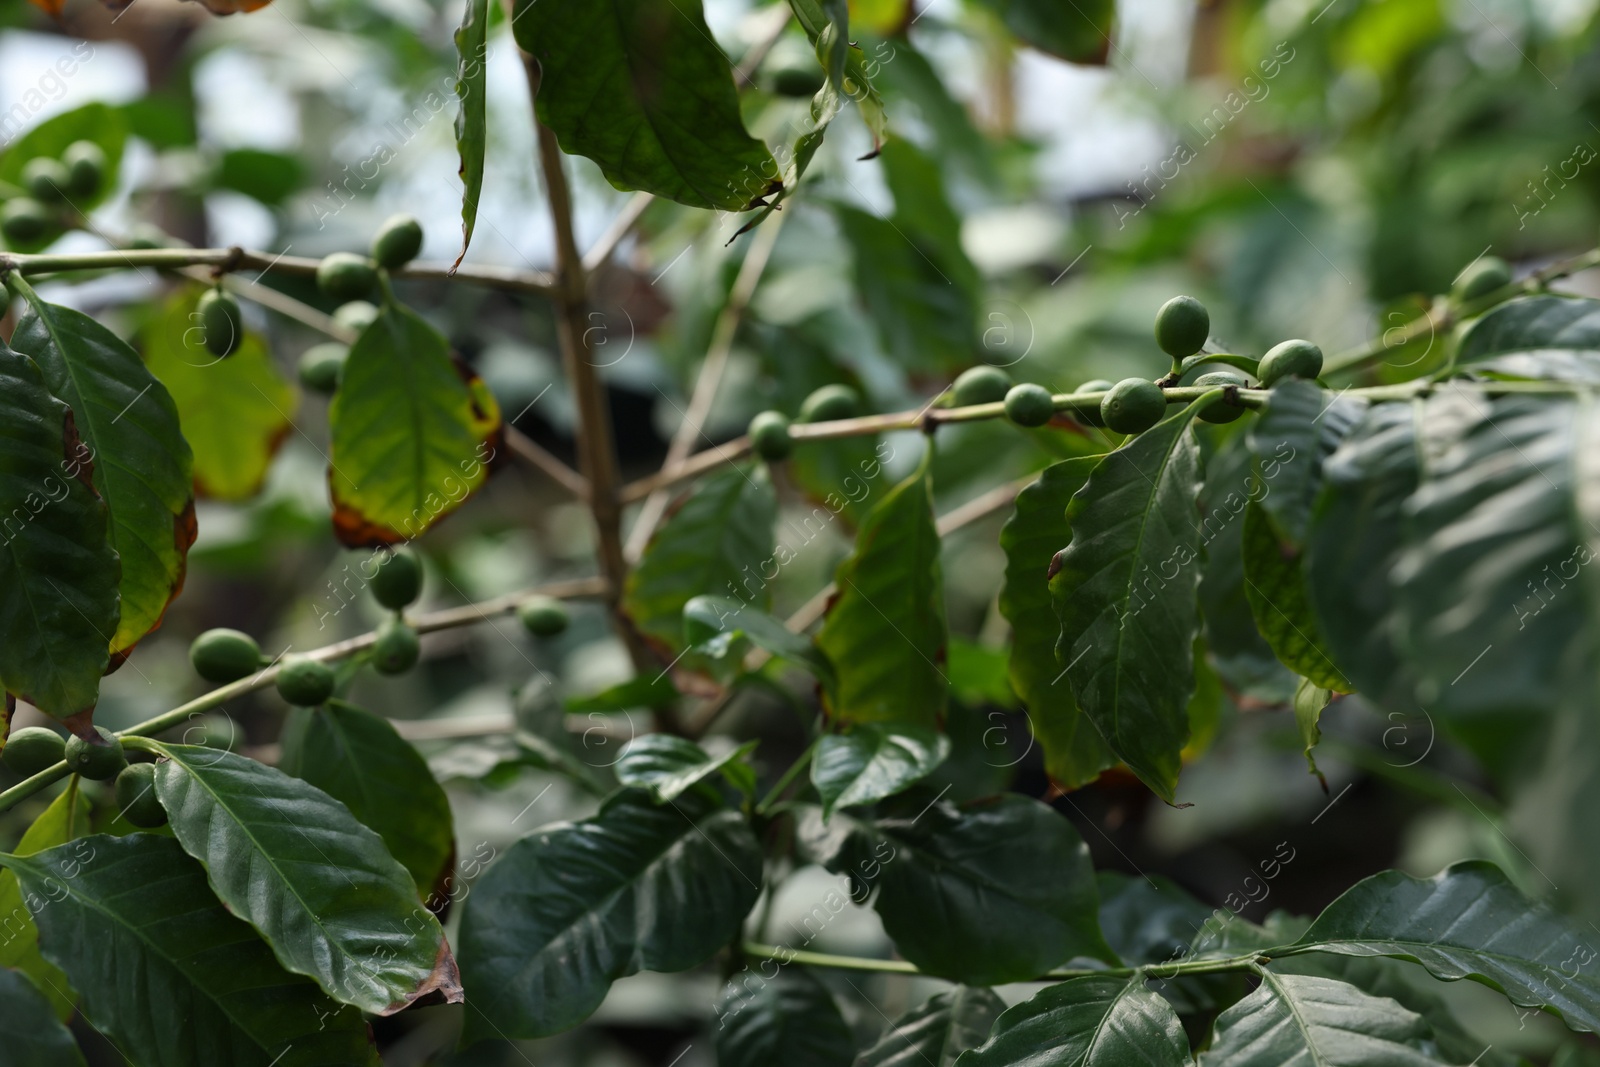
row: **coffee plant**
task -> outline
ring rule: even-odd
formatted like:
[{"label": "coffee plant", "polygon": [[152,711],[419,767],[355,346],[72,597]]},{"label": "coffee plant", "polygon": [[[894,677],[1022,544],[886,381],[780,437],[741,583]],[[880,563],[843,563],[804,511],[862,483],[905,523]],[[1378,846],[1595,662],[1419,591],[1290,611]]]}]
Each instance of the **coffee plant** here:
[{"label": "coffee plant", "polygon": [[[985,331],[1011,293],[980,271],[954,206],[966,186],[1016,191],[1027,146],[987,142],[916,44],[927,31],[1005,68],[1021,47],[1085,69],[1114,58],[1111,0],[976,0],[924,32],[921,6],[810,0],[751,5],[730,60],[697,0],[454,0],[454,100],[462,238],[455,262],[427,261],[424,222],[404,211],[321,257],[193,243],[163,229],[183,198],[224,190],[278,207],[296,186],[293,157],[213,147],[162,124],[157,103],[10,110],[0,169],[0,274],[10,301],[0,344],[0,678],[6,694],[7,851],[0,852],[0,1061],[181,1067],[515,1062],[525,1044],[614,1018],[626,979],[684,972],[696,1061],[730,1067],[1454,1066],[1600,1060],[1600,932],[1595,890],[1600,554],[1600,300],[1580,295],[1600,257],[1565,224],[1524,256],[1461,250],[1373,248],[1372,286],[1384,312],[1370,340],[1324,354],[1329,316],[1302,300],[1283,331],[1162,284],[1121,302],[1141,320],[1104,378],[1062,376]],[[1328,861],[1328,845],[1275,833],[1235,889],[1206,894],[1144,871],[1111,836],[1126,813],[1191,827],[1223,802],[1190,783],[1216,765],[1250,789],[1229,748],[1255,718],[1272,720],[1329,819],[1362,772],[1490,821],[1496,847],[1441,856],[1427,876]],[[662,297],[616,296],[628,242],[702,245],[706,262],[656,343],[665,372],[689,383],[658,469],[626,481],[633,418],[616,406],[610,330]],[[480,205],[500,143],[493,117],[526,107],[489,76],[499,46],[521,58],[554,267],[490,267],[466,256],[509,219]],[[503,308],[528,309],[556,350],[576,461],[535,439],[482,346],[460,346]],[[175,6],[184,33],[286,29],[320,52],[328,11],[283,0]],[[1243,83],[1287,93],[1335,62],[1309,8]],[[1447,762],[1389,761],[1333,720],[1362,715],[1392,733],[1425,718]],[[1349,48],[1398,48],[1405,28],[1359,20],[1423,6],[1390,0],[1330,16]],[[580,547],[534,566],[505,564],[556,513],[582,515]],[[1269,882],[1320,846],[1316,908],[1266,910]],[[196,575],[279,574],[205,612],[185,607]],[[338,12],[410,63],[433,63],[428,45],[369,11]],[[96,4],[37,0],[10,23],[108,27]],[[445,713],[446,692],[506,689],[534,666],[508,714]],[[476,571],[450,530],[485,520],[512,539]],[[599,643],[629,666],[599,685],[554,654]],[[566,797],[563,821],[501,803],[532,776]],[[1545,1036],[1528,1050],[1483,1040],[1477,1023],[1496,1010]],[[881,926],[876,952],[823,951],[839,918]],[[187,151],[185,177],[147,182],[153,148]],[[324,588],[295,589],[309,556],[343,562]],[[329,181],[318,230],[367,187]],[[801,559],[822,533],[841,539],[836,568]],[[1165,212],[1166,171],[1128,203]],[[582,216],[619,202],[602,235],[580,241]],[[1030,306],[1073,298],[1068,265]],[[325,488],[325,520],[282,503]],[[1439,296],[1404,297],[1394,278],[1427,277]],[[495,635],[489,653],[455,656],[475,630]],[[976,582],[986,617],[958,606]],[[1592,55],[1562,75],[1593,82]]]}]

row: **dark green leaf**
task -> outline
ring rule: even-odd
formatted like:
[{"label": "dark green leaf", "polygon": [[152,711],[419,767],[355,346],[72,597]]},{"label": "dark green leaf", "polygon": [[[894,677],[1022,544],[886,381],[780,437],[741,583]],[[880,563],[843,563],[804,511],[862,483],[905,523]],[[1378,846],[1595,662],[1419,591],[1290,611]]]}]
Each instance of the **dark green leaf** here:
[{"label": "dark green leaf", "polygon": [[1146,986],[1143,973],[1128,976],[1086,976],[1053,985],[1001,1015],[988,1042],[958,1059],[959,1067],[1013,1067],[1022,1063],[1035,1067],[1124,1067],[1131,1063],[1149,1067],[1183,1067],[1191,1062],[1188,1041],[1173,1007]]},{"label": "dark green leaf", "polygon": [[924,972],[978,986],[1032,979],[1074,957],[1112,958],[1098,928],[1094,877],[1086,846],[1068,821],[1040,802],[1012,794],[956,807],[944,802],[930,803],[912,793],[894,803],[895,813],[867,821],[838,812],[825,824],[820,807],[801,810],[798,833],[817,862],[852,879],[859,900],[876,887],[873,904],[900,953]]},{"label": "dark green leaf", "polygon": [[1028,44],[1074,63],[1104,64],[1111,46],[1110,36],[1115,13],[1114,0],[1075,0],[1062,4],[1054,0],[979,0],[1003,19],[1009,29]]},{"label": "dark green leaf", "polygon": [[[25,907],[20,886],[15,875],[8,870],[0,870],[0,967],[13,968],[29,977],[49,1001],[56,1016],[64,1022],[71,1019],[77,997],[65,974],[41,955],[38,946],[38,930]],[[26,856],[66,843],[87,830],[90,806],[80,789],[69,785],[30,826],[15,849],[17,855]]]},{"label": "dark green leaf", "polygon": [[565,702],[566,709],[573,713],[627,711],[643,708],[654,708],[678,699],[680,695],[665,673],[656,675],[640,675],[587,697],[570,697]]},{"label": "dark green leaf", "polygon": [[730,982],[715,1008],[718,1024],[714,1037],[719,1067],[849,1067],[856,1051],[853,1036],[828,990],[807,971],[790,965],[771,978],[745,975]]},{"label": "dark green leaf", "polygon": [[1322,482],[1322,469],[1326,460],[1360,420],[1367,408],[1366,402],[1331,394],[1324,394],[1316,384],[1301,378],[1278,383],[1272,390],[1268,404],[1250,430],[1249,440],[1261,489],[1255,501],[1269,513],[1279,536],[1296,548],[1304,545],[1316,497]]},{"label": "dark green leaf", "polygon": [[1072,536],[1066,517],[1066,507],[1100,461],[1099,456],[1068,459],[1046,468],[1038,480],[1018,494],[1013,515],[1001,530],[1000,543],[1007,560],[1005,583],[999,598],[1000,611],[1013,627],[1010,667],[1011,683],[1027,709],[1030,727],[1042,746],[1047,773],[1065,789],[1075,789],[1092,781],[1116,762],[1096,729],[1079,710],[1054,651],[1062,630],[1052,600],[1049,570],[1053,556]]},{"label": "dark green leaf", "polygon": [[962,1053],[981,1044],[986,1040],[995,1021],[1005,1008],[1004,1002],[989,989],[960,986],[952,990],[937,994],[892,1022],[877,1042],[856,1056],[854,1067],[951,1067]]},{"label": "dark green leaf", "polygon": [[906,725],[884,726],[861,723],[845,734],[828,734],[820,738],[811,768],[811,779],[820,796],[825,820],[837,808],[868,805],[900,792],[931,773],[949,755],[950,745],[948,738],[925,728]]},{"label": "dark green leaf", "polygon": [[719,810],[693,793],[660,807],[645,793],[629,790],[611,797],[594,818],[545,826],[515,844],[475,886],[466,901],[460,937],[463,971],[477,1010],[468,1013],[468,1037],[536,1037],[561,1032],[588,1017],[599,1005],[613,981],[641,970],[681,971],[701,964],[736,935],[758,895],[763,872],[762,849],[745,821],[735,812]]},{"label": "dark green leaf", "polygon": [[829,696],[830,711],[840,721],[908,723],[934,729],[942,717],[948,696],[948,682],[941,668],[947,639],[939,538],[932,507],[932,490],[926,461],[918,471],[884,496],[860,527],[853,554],[840,565],[835,576],[837,594],[815,643],[837,672],[838,686]]},{"label": "dark green leaf", "polygon": [[83,445],[92,451],[94,485],[111,512],[110,540],[121,561],[121,617],[110,643],[113,657],[125,657],[142,638],[159,625],[168,606],[183,585],[189,548],[195,537],[191,451],[180,430],[178,409],[165,387],[148,372],[136,351],[114,333],[79,311],[42,302],[30,288],[23,288],[24,309],[12,339],[13,347],[35,360],[50,391],[70,407]]},{"label": "dark green leaf", "polygon": [[95,835],[26,858],[0,855],[0,862],[16,874],[39,926],[45,956],[65,970],[82,994],[84,1015],[136,1063],[157,1067],[325,1067],[376,1066],[379,1061],[360,1013],[329,998],[310,980],[284,972],[258,934],[219,903],[208,887],[205,872],[171,838],[138,833],[119,838]]},{"label": "dark green leaf", "polygon": [[461,252],[455,263],[459,265],[472,240],[484,178],[487,131],[487,38],[489,19],[489,0],[467,0],[462,22],[454,37],[459,61],[456,90],[460,103],[455,129],[460,164],[459,175],[464,186],[462,210],[463,239]]},{"label": "dark green leaf", "polygon": [[1593,384],[1600,383],[1600,302],[1553,295],[1541,295],[1515,299],[1495,308],[1476,321],[1458,347],[1457,365],[1474,365],[1471,369],[1492,371],[1505,376],[1538,379],[1554,378]]},{"label": "dark green leaf", "polygon": [[517,43],[540,62],[543,74],[537,101],[539,118],[554,131],[564,152],[591,158],[615,188],[646,191],[694,207],[744,211],[780,187],[778,166],[766,148],[743,129],[731,68],[710,34],[699,0],[613,0],[576,4],[518,0],[513,25]]},{"label": "dark green leaf", "polygon": [[282,753],[278,768],[317,787],[347,807],[357,820],[379,834],[391,855],[410,873],[423,898],[436,887],[454,853],[453,821],[448,798],[415,746],[401,737],[387,719],[337,699],[315,709],[295,708],[281,736]]},{"label": "dark green leaf", "polygon": [[753,740],[716,759],[698,745],[680,737],[657,733],[634,738],[623,749],[613,769],[622,785],[648,791],[657,803],[669,803],[698,783],[720,772],[736,785],[747,780],[733,765],[741,765],[758,744]]},{"label": "dark green leaf", "polygon": [[[1119,957],[1128,965],[1158,965],[1186,959],[1198,931],[1204,930],[1216,913],[1169,880],[1159,876],[1130,876],[1103,870],[1096,876],[1100,901],[1099,920],[1105,938]],[[1182,1015],[1214,1013],[1244,993],[1239,976],[1223,974],[1167,977],[1159,967],[1152,975],[1151,988],[1162,995]]]},{"label": "dark green leaf", "polygon": [[376,1014],[390,1014],[435,991],[456,1002],[461,996],[453,960],[437,920],[419,903],[413,878],[387,851],[380,836],[356,820],[344,805],[310,784],[242,756],[199,746],[159,745],[167,760],[158,767],[156,790],[182,848],[202,862],[215,893],[229,909],[259,929],[286,969],[313,977],[331,996]]},{"label": "dark green leaf", "polygon": [[717,596],[696,596],[683,607],[683,618],[720,631],[717,635],[697,645],[695,649],[709,656],[720,658],[744,650],[740,639],[745,639],[770,654],[806,669],[819,679],[829,684],[834,682],[832,666],[807,637],[788,629],[781,621],[741,601]]},{"label": "dark green leaf", "polygon": [[1115,755],[1164,800],[1172,803],[1188,732],[1187,708],[1194,689],[1193,644],[1199,625],[1197,597],[1200,541],[1196,504],[1200,476],[1197,449],[1191,427],[1196,409],[1192,406],[1142,434],[1105,458],[1074,497],[1067,512],[1074,538],[1057,557],[1061,570],[1051,585],[1063,631],[1057,653],[1081,707]]},{"label": "dark green leaf", "polygon": [[217,186],[242,193],[270,206],[279,206],[303,185],[306,177],[305,170],[296,156],[248,148],[236,148],[222,154],[215,180]]},{"label": "dark green leaf", "polygon": [[0,635],[0,677],[6,691],[59,719],[94,708],[119,618],[119,562],[109,539],[109,511],[91,486],[93,452],[78,437],[71,410],[49,392],[35,363],[0,343]]},{"label": "dark green leaf", "polygon": [[52,1013],[52,1004],[30,978],[20,971],[0,968],[0,1042],[6,1050],[7,1067],[81,1067],[85,1061],[71,1033]]},{"label": "dark green leaf", "polygon": [[1324,688],[1348,693],[1354,688],[1324,652],[1324,643],[1309,601],[1300,552],[1281,540],[1266,510],[1258,503],[1250,504],[1243,519],[1242,544],[1246,593],[1260,633],[1267,639],[1281,663]]},{"label": "dark green leaf", "polygon": [[842,518],[852,527],[858,527],[872,507],[872,493],[867,488],[871,479],[866,476],[868,471],[881,472],[876,437],[861,437],[800,441],[787,464],[787,473],[804,493],[827,512],[815,511],[799,521],[809,534],[812,520],[826,517],[825,526],[836,516]]}]

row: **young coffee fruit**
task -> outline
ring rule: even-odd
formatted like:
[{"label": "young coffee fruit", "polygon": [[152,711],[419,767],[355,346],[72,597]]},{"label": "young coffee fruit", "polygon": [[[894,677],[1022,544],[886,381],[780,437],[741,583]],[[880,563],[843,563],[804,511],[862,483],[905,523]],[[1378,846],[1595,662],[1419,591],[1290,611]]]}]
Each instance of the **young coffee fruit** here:
[{"label": "young coffee fruit", "polygon": [[155,791],[156,766],[152,763],[130,764],[117,775],[114,786],[115,799],[123,818],[136,827],[153,828],[163,825],[168,821],[168,816]]},{"label": "young coffee fruit", "polygon": [[325,257],[319,264],[316,276],[319,289],[329,298],[342,304],[364,299],[371,294],[377,283],[377,277],[373,265],[367,258],[349,252],[336,252]]},{"label": "young coffee fruit", "polygon": [[[1200,412],[1199,417],[1206,422],[1217,424],[1231,423],[1243,415],[1245,408],[1231,404],[1224,398],[1216,401]],[[1194,380],[1193,385],[1200,387],[1211,388],[1231,386],[1240,387],[1248,387],[1248,380],[1244,375],[1228,371],[1215,371],[1203,374]]]},{"label": "young coffee fruit", "polygon": [[1177,296],[1166,302],[1158,311],[1155,322],[1155,335],[1159,346],[1170,356],[1180,359],[1198,353],[1203,347],[1209,335],[1210,324],[1209,313],[1199,301],[1189,296]]},{"label": "young coffee fruit", "polygon": [[1101,403],[1101,414],[1106,426],[1120,434],[1137,434],[1149,429],[1160,421],[1166,411],[1166,400],[1163,391],[1151,381],[1139,378],[1128,378],[1117,383],[1108,390]]},{"label": "young coffee fruit", "polygon": [[780,66],[768,72],[766,80],[770,91],[776,95],[795,98],[811,98],[820,90],[825,82],[825,75],[820,65],[815,63]]},{"label": "young coffee fruit", "polygon": [[[1067,410],[1075,419],[1086,424],[1099,427],[1104,426],[1104,420],[1100,412],[1100,404],[1098,399],[1091,404],[1071,407]],[[1103,393],[1111,389],[1114,383],[1104,379],[1094,379],[1081,384],[1074,390],[1074,394],[1088,394]]]},{"label": "young coffee fruit", "polygon": [[420,222],[412,215],[398,214],[386,220],[373,238],[371,249],[372,258],[380,267],[391,270],[398,269],[413,260],[421,251],[424,236]]},{"label": "young coffee fruit", "polygon": [[380,674],[393,675],[404,673],[416,665],[420,656],[420,639],[416,630],[398,617],[392,615],[379,627],[371,658],[372,665]]},{"label": "young coffee fruit", "polygon": [[1269,350],[1259,363],[1257,375],[1262,387],[1266,388],[1285,378],[1292,377],[1315,379],[1321,374],[1323,363],[1323,354],[1318,346],[1307,340],[1295,339],[1282,342]]},{"label": "young coffee fruit", "polygon": [[1493,256],[1483,256],[1467,266],[1452,283],[1451,296],[1459,303],[1468,303],[1507,285],[1512,281],[1510,268],[1503,259]]},{"label": "young coffee fruit", "polygon": [[106,155],[99,145],[90,141],[77,141],[68,146],[62,156],[62,162],[68,173],[68,193],[74,197],[85,198],[94,196],[99,190],[104,179],[107,162]]},{"label": "young coffee fruit", "polygon": [[337,391],[349,353],[349,347],[335,342],[326,342],[314,346],[302,354],[298,366],[298,378],[306,388],[325,395],[330,395]]},{"label": "young coffee fruit", "polygon": [[1015,424],[1025,427],[1037,427],[1046,425],[1054,415],[1054,403],[1052,394],[1045,387],[1032,383],[1023,383],[1012,387],[1004,396],[1005,415]]},{"label": "young coffee fruit", "polygon": [[0,233],[9,242],[26,244],[37,241],[44,237],[55,224],[47,209],[36,200],[26,197],[17,197],[6,202],[0,208]]},{"label": "young coffee fruit", "polygon": [[64,758],[70,770],[85,778],[95,780],[109,780],[117,776],[128,763],[119,740],[103,727],[95,726],[94,730],[99,739],[99,743],[92,743],[76,735],[67,738],[64,749]]},{"label": "young coffee fruit", "polygon": [[752,419],[747,430],[755,453],[767,462],[776,462],[787,458],[792,451],[793,442],[789,432],[790,421],[780,412],[770,410],[761,412]]},{"label": "young coffee fruit", "polygon": [[855,389],[843,384],[828,384],[814,391],[802,402],[796,422],[810,423],[841,420],[855,417],[860,412],[861,398]]},{"label": "young coffee fruit", "polygon": [[557,636],[566,630],[570,622],[570,616],[564,604],[556,598],[536,594],[523,601],[517,608],[517,614],[520,622],[529,633],[537,637],[546,638]]},{"label": "young coffee fruit", "polygon": [[333,315],[334,322],[357,333],[362,333],[376,321],[380,313],[376,306],[366,300],[354,300],[340,306]]},{"label": "young coffee fruit", "polygon": [[67,200],[71,177],[69,169],[58,159],[39,157],[28,161],[21,173],[22,184],[35,199],[45,203],[61,203]]},{"label": "young coffee fruit", "polygon": [[276,687],[281,697],[290,704],[305,707],[313,707],[323,704],[331,697],[336,685],[336,677],[332,669],[320,662],[302,658],[294,658],[285,661],[276,679]]},{"label": "young coffee fruit", "polygon": [[1005,399],[1013,384],[1011,377],[1002,369],[987,365],[978,365],[964,371],[953,381],[952,396],[955,405],[960,407],[999,402]]},{"label": "young coffee fruit", "polygon": [[249,635],[233,629],[217,628],[205,632],[195,639],[190,648],[191,664],[201,677],[216,684],[227,684],[250,676],[260,669],[262,657],[259,644]]},{"label": "young coffee fruit", "polygon": [[10,770],[24,778],[30,777],[64,760],[65,745],[62,737],[53,730],[42,727],[26,727],[12,732],[0,754],[0,761]]},{"label": "young coffee fruit", "polygon": [[397,611],[411,605],[420,595],[423,578],[422,568],[414,555],[407,549],[397,549],[386,554],[380,561],[369,584],[375,598],[382,606]]},{"label": "young coffee fruit", "polygon": [[237,351],[244,339],[244,327],[241,309],[237,301],[231,294],[219,289],[212,289],[202,294],[197,305],[197,311],[204,334],[205,345],[208,351],[220,358],[226,358]]}]

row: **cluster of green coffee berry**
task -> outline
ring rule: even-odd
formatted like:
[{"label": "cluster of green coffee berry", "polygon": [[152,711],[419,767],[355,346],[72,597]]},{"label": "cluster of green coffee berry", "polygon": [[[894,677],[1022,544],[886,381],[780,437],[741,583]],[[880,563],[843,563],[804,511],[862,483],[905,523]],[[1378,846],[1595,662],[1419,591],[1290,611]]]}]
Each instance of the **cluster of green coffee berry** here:
[{"label": "cluster of green coffee berry", "polygon": [[120,740],[110,732],[97,726],[92,740],[74,734],[65,739],[53,730],[43,727],[27,727],[14,731],[6,741],[0,760],[11,771],[27,779],[64,761],[70,771],[84,778],[101,781],[115,779],[115,798],[123,817],[134,826],[150,829],[167,822],[167,816],[154,791],[155,764],[146,762],[130,764]]},{"label": "cluster of green coffee berry", "polygon": [[10,244],[32,244],[77,223],[79,213],[72,204],[96,196],[105,178],[107,159],[99,145],[89,141],[77,141],[68,146],[59,159],[41,156],[28,161],[21,172],[22,194],[8,197],[0,208],[0,232]]},{"label": "cluster of green coffee berry", "polygon": [[[319,288],[324,295],[341,304],[334,316],[335,322],[360,334],[377,318],[378,310],[370,301],[379,285],[379,270],[397,270],[416,258],[422,248],[424,236],[420,222],[413,216],[402,214],[391,217],[377,231],[371,243],[369,257],[347,252],[331,253],[320,262],[316,275]],[[334,341],[312,346],[302,355],[298,368],[299,380],[308,388],[324,394],[332,394],[338,389],[350,347]]]}]

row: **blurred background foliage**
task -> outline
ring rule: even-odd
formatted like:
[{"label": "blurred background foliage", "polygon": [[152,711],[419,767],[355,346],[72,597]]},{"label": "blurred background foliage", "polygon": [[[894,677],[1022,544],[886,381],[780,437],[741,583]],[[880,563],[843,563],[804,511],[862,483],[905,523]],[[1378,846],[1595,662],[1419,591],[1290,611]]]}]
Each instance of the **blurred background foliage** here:
[{"label": "blurred background foliage", "polygon": [[[1019,45],[987,7],[961,0],[856,0],[851,18],[888,106],[894,138],[879,158],[853,109],[840,120],[781,220],[772,259],[743,321],[707,440],[736,437],[756,410],[796,411],[807,392],[834,380],[858,386],[878,412],[917,407],[979,356],[1062,392],[1088,379],[1160,374],[1167,363],[1149,338],[1153,311],[1177,291],[1201,297],[1229,350],[1258,353],[1285,336],[1309,336],[1332,354],[1416,317],[1464,264],[1489,250],[1526,271],[1594,244],[1600,221],[1600,64],[1594,0],[1123,0],[1106,66],[1071,66]],[[253,16],[218,19],[177,0],[140,0],[119,16],[76,2],[61,26],[14,0],[0,8],[0,140],[90,100],[112,104],[129,137],[117,194],[60,248],[103,247],[151,220],[185,241],[311,256],[364,247],[378,220],[403,209],[424,220],[428,259],[453,259],[460,240],[453,88],[459,3],[442,0],[281,0]],[[1424,713],[1384,716],[1346,698],[1323,716],[1325,789],[1307,773],[1287,701],[1291,680],[1252,632],[1211,644],[1222,679],[1212,750],[1185,771],[1186,810],[1166,809],[1126,775],[1056,797],[1005,681],[1000,514],[946,539],[954,757],[938,776],[960,798],[1008,788],[1049,799],[1082,830],[1100,868],[1168,877],[1219,905],[1286,842],[1296,857],[1245,912],[1314,911],[1359,877],[1392,865],[1424,875],[1467,855],[1494,859],[1528,890],[1600,921],[1600,891],[1585,873],[1600,801],[1583,788],[1558,791],[1569,811],[1543,805],[1522,784],[1548,777],[1540,724],[1454,742]],[[429,638],[423,670],[401,681],[363,674],[351,698],[402,720],[450,784],[460,856],[482,861],[534,825],[592,811],[597,795],[505,737],[512,723],[566,730],[584,775],[602,786],[621,742],[646,721],[612,709],[560,712],[632,673],[598,608],[581,609],[563,638],[534,645],[511,620]],[[242,503],[203,501],[186,593],[135,660],[108,681],[98,720],[121,728],[202,691],[184,654],[193,635],[219,624],[254,632],[269,652],[316,646],[371,628],[382,616],[329,532],[323,399],[304,393],[261,493]],[[625,474],[643,477],[659,465],[742,259],[756,237],[729,241],[742,219],[655,203],[601,279],[591,322],[613,405]],[[387,1063],[707,1064],[715,975],[630,977],[583,1029],[517,1049],[491,1043],[451,1059],[451,1008],[380,1022]],[[425,608],[465,602],[590,569],[588,513],[540,474],[514,465],[420,545],[429,569]],[[572,421],[546,304],[460,285],[404,284],[401,297],[436,321],[489,384],[519,429],[570,459]],[[471,261],[543,269],[552,259],[521,69],[498,8],[490,39],[489,169]],[[941,512],[1075,449],[1070,439],[975,423],[940,433],[934,473]],[[758,762],[770,780],[799,752],[816,697],[804,680],[774,669],[738,693],[724,723],[733,740],[762,736]],[[791,25],[743,95],[747,126],[773,143],[790,137],[810,95],[788,95],[816,66]],[[145,270],[47,289],[48,298],[92,311],[128,337],[149,329],[170,283]],[[1552,1029],[1463,983],[1449,990],[1484,1043],[1541,1058],[1555,1045]],[[804,545],[771,586],[780,614],[809,600],[850,545],[844,518]],[[866,1036],[903,1008],[923,995],[904,978],[828,975]],[[269,694],[236,702],[205,728],[270,759],[285,708]],[[735,61],[772,34],[773,8],[750,0],[705,0],[711,30]],[[626,202],[586,160],[572,159],[580,244],[592,244]],[[790,879],[772,904],[765,937],[788,939],[834,879],[815,868]],[[849,908],[810,947],[869,955],[888,947],[872,911]],[[249,306],[286,375],[317,335]],[[791,467],[783,520],[799,525],[829,473]],[[1410,377],[1438,353],[1430,338],[1396,350],[1377,377]],[[1566,776],[1600,778],[1600,739],[1565,740]],[[921,445],[899,436],[876,494],[916,463]],[[1213,464],[1207,499],[1246,489],[1244,467]],[[298,298],[332,311],[311,285],[273,279]],[[43,800],[3,817],[12,841]],[[887,220],[911,246],[875,240]],[[68,77],[55,62],[90,44]]]}]

